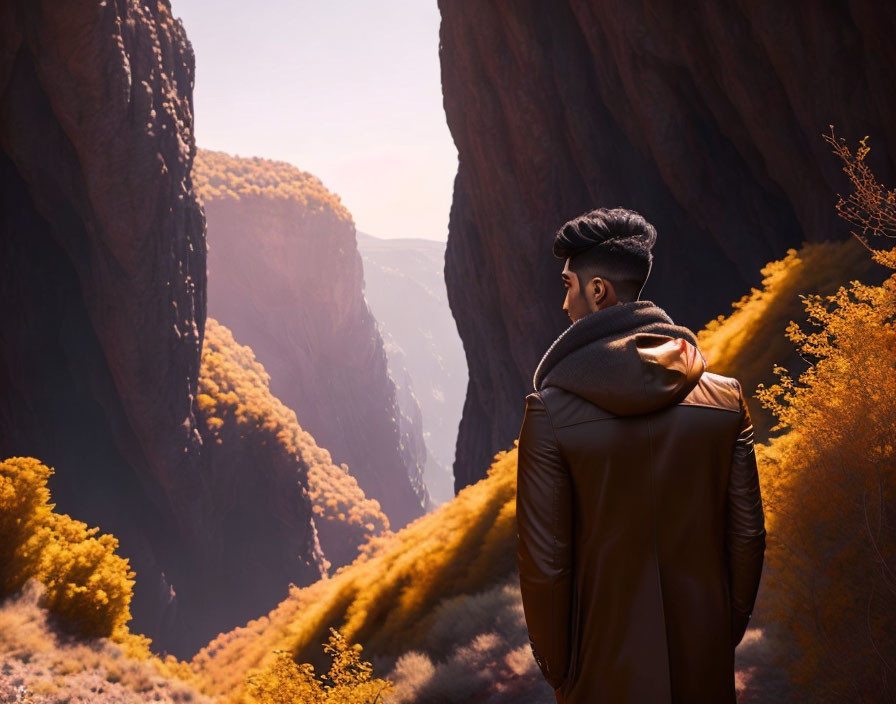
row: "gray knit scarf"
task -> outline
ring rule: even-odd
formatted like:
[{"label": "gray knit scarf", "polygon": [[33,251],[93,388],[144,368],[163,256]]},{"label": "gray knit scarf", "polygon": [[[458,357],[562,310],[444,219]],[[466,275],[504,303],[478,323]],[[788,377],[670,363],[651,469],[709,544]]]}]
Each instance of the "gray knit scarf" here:
[{"label": "gray knit scarf", "polygon": [[572,323],[550,346],[540,361],[533,378],[533,386],[536,391],[555,382],[562,387],[568,387],[566,377],[576,373],[573,365],[557,365],[566,357],[580,348],[598,342],[605,342],[643,332],[683,338],[697,346],[696,335],[687,327],[676,325],[665,311],[650,301],[638,300],[618,304],[596,311]]}]

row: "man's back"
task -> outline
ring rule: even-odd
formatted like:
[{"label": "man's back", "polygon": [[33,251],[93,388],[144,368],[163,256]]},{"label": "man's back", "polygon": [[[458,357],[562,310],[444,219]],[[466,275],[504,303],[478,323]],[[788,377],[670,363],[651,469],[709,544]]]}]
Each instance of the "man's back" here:
[{"label": "man's back", "polygon": [[739,382],[707,371],[693,342],[639,324],[584,337],[584,343],[545,357],[551,368],[535,380],[538,391],[529,395],[520,436],[517,511],[519,534],[518,558],[525,613],[536,659],[561,702],[734,702],[734,648],[742,636],[758,590],[765,542],[764,521],[752,442],[752,427]]}]

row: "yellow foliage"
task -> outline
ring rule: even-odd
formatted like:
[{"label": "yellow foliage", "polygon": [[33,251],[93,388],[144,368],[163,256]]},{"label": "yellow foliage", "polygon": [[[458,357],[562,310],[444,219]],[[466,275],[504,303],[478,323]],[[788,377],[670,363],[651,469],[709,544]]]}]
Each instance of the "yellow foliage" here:
[{"label": "yellow foliage", "polygon": [[53,507],[49,502],[50,495],[46,483],[53,470],[33,458],[15,457],[0,463],[0,535],[4,536],[0,544],[0,588],[5,595],[19,590],[33,571],[34,558],[24,553],[23,549],[35,532],[41,521],[51,512]]},{"label": "yellow foliage", "polygon": [[733,310],[728,316],[720,315],[696,334],[701,351],[707,359],[708,369],[713,372],[738,378],[743,384],[758,440],[765,438],[773,420],[751,396],[758,384],[773,381],[772,368],[792,355],[793,348],[784,335],[789,321],[803,314],[799,293],[807,289],[823,294],[834,292],[837,286],[846,283],[850,275],[865,276],[875,274],[879,267],[870,260],[866,249],[853,238],[843,242],[806,243],[799,250],[791,248],[782,259],[768,263],[761,271],[763,277],[760,288],[754,288],[731,306]]},{"label": "yellow foliage", "polygon": [[[117,539],[68,516],[54,512],[47,483],[54,470],[32,457],[13,457],[0,462],[0,556],[0,597],[21,593],[29,579],[35,579],[44,585],[39,604],[56,617],[56,624],[79,636],[97,640],[91,648],[96,652],[110,649],[132,660],[141,662],[164,677],[187,681],[196,679],[189,664],[167,654],[163,659],[153,655],[150,649],[151,640],[143,635],[130,632],[126,623],[131,619],[130,609],[135,573],[129,569],[129,560],[114,553],[119,547]],[[42,638],[55,641],[56,636],[52,634]],[[132,663],[127,668],[138,668],[143,666]],[[107,637],[115,646],[102,641]],[[48,643],[46,648],[60,647]]]},{"label": "yellow foliage", "polygon": [[98,527],[93,528],[64,514],[54,513],[46,483],[53,471],[34,458],[12,457],[0,463],[0,531],[4,538],[0,550],[0,567],[4,595],[18,591],[30,577],[36,578],[46,585],[44,605],[70,629],[84,636],[116,636],[125,632],[124,625],[131,617],[129,607],[135,575],[128,567],[129,561],[117,555],[118,540],[109,534],[98,535]]},{"label": "yellow foliage", "polygon": [[270,377],[249,347],[236,343],[230,330],[212,318],[207,317],[197,399],[197,414],[199,422],[204,423],[211,437],[219,439],[229,427],[240,426],[243,433],[251,432],[263,435],[262,443],[269,442],[296,456],[307,465],[309,489],[315,520],[340,523],[356,534],[359,543],[370,536],[388,530],[389,522],[378,501],[367,497],[353,476],[342,467],[334,464],[329,451],[318,446],[313,437],[299,425],[295,412],[270,393]]},{"label": "yellow foliage", "polygon": [[205,413],[209,414],[213,414],[215,409],[216,403],[213,393],[217,393],[217,388],[215,387],[210,389],[211,393],[201,393],[197,395],[197,404],[199,409]]},{"label": "yellow foliage", "polygon": [[372,678],[372,665],[360,658],[362,649],[359,643],[349,647],[339,630],[330,628],[330,637],[324,648],[331,658],[332,663],[327,675],[321,675],[319,682],[311,663],[297,664],[288,652],[280,650],[274,651],[274,661],[262,672],[254,672],[247,677],[247,689],[252,700],[258,704],[292,704],[297,701],[306,704],[372,704],[379,701],[386,701],[386,694],[393,685],[390,681]]},{"label": "yellow foliage", "polygon": [[339,220],[352,222],[351,216],[337,195],[328,190],[317,177],[286,162],[253,157],[248,158],[230,155],[224,152],[199,149],[194,160],[192,175],[194,191],[203,202],[228,199],[238,201],[242,197],[261,197],[278,200],[295,201],[311,212],[332,212]]},{"label": "yellow foliage", "polygon": [[896,667],[896,611],[891,607],[896,596],[896,525],[889,515],[896,500],[896,354],[896,274],[881,287],[869,287],[856,282],[825,299],[836,306],[829,310],[819,296],[805,296],[807,310],[822,330],[808,333],[792,326],[787,334],[805,353],[817,356],[819,360],[795,382],[783,368],[775,367],[781,381],[767,388],[761,385],[758,395],[790,432],[757,447],[766,501],[769,538],[768,565],[771,619],[785,625],[796,645],[781,648],[780,661],[795,681],[818,696],[869,697],[887,691],[896,699],[896,688],[886,669]]},{"label": "yellow foliage", "polygon": [[291,587],[289,597],[268,615],[215,639],[191,661],[207,692],[227,696],[229,701],[240,701],[241,674],[258,667],[271,651],[280,649],[308,657],[313,644],[334,625],[351,640],[363,641],[376,652],[400,653],[421,645],[437,605],[442,599],[480,590],[506,577],[514,568],[516,466],[517,448],[497,453],[486,478],[461,490],[453,500],[412,522],[400,531],[372,537],[352,564],[341,568],[330,578],[303,588]]},{"label": "yellow foliage", "polygon": [[[769,594],[765,616],[782,630],[775,657],[809,701],[896,701],[896,609],[896,524],[891,516],[896,499],[896,332],[896,277],[895,273],[877,287],[855,280],[828,296],[801,295],[812,330],[805,331],[792,320],[785,333],[812,365],[795,380],[780,364],[773,368],[780,380],[768,387],[760,383],[757,396],[788,432],[757,448],[767,515],[768,541],[766,587]],[[873,250],[879,263],[891,262],[896,270],[896,250]]]}]

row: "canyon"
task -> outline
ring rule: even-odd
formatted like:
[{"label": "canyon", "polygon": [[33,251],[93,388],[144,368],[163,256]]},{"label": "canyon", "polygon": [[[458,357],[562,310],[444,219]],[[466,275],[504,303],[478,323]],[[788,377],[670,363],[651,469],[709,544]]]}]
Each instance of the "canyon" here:
[{"label": "canyon", "polygon": [[229,327],[238,341],[251,347],[269,375],[272,393],[296,413],[300,423],[330,453],[337,464],[345,463],[367,496],[380,502],[394,531],[423,514],[432,505],[422,476],[426,450],[418,423],[402,430],[394,383],[389,376],[382,338],[363,294],[363,269],[351,214],[314,176],[287,163],[257,158],[239,158],[220,152],[200,150],[193,174],[207,220],[209,314]]}]

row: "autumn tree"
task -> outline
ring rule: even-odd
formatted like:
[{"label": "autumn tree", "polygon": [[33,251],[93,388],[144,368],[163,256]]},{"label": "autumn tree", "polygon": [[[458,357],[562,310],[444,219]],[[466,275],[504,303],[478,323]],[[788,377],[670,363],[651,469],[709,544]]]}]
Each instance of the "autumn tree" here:
[{"label": "autumn tree", "polygon": [[131,617],[129,608],[135,573],[129,569],[129,561],[115,553],[119,543],[113,535],[98,533],[99,527],[88,528],[86,524],[67,515],[55,513],[46,482],[55,470],[30,457],[12,457],[0,463],[0,578],[0,589],[5,596],[17,591],[31,578],[39,579],[46,587],[42,604],[59,618],[61,625],[83,636],[113,636],[129,640],[126,623]]},{"label": "autumn tree", "polygon": [[[805,330],[791,320],[786,334],[810,365],[796,380],[781,365],[774,368],[779,381],[769,387],[759,384],[757,398],[774,414],[784,434],[757,448],[760,455],[769,524],[768,579],[772,620],[783,626],[785,643],[778,643],[778,661],[810,701],[896,701],[896,519],[896,437],[896,272],[877,287],[853,281],[830,296],[802,295],[811,329]],[[896,235],[896,195],[878,185],[864,161],[869,151],[864,138],[855,154],[832,133],[830,139],[853,185],[853,192],[838,202],[838,213],[859,229],[854,231],[878,263],[896,269],[896,249],[876,249],[874,245]]]}]

